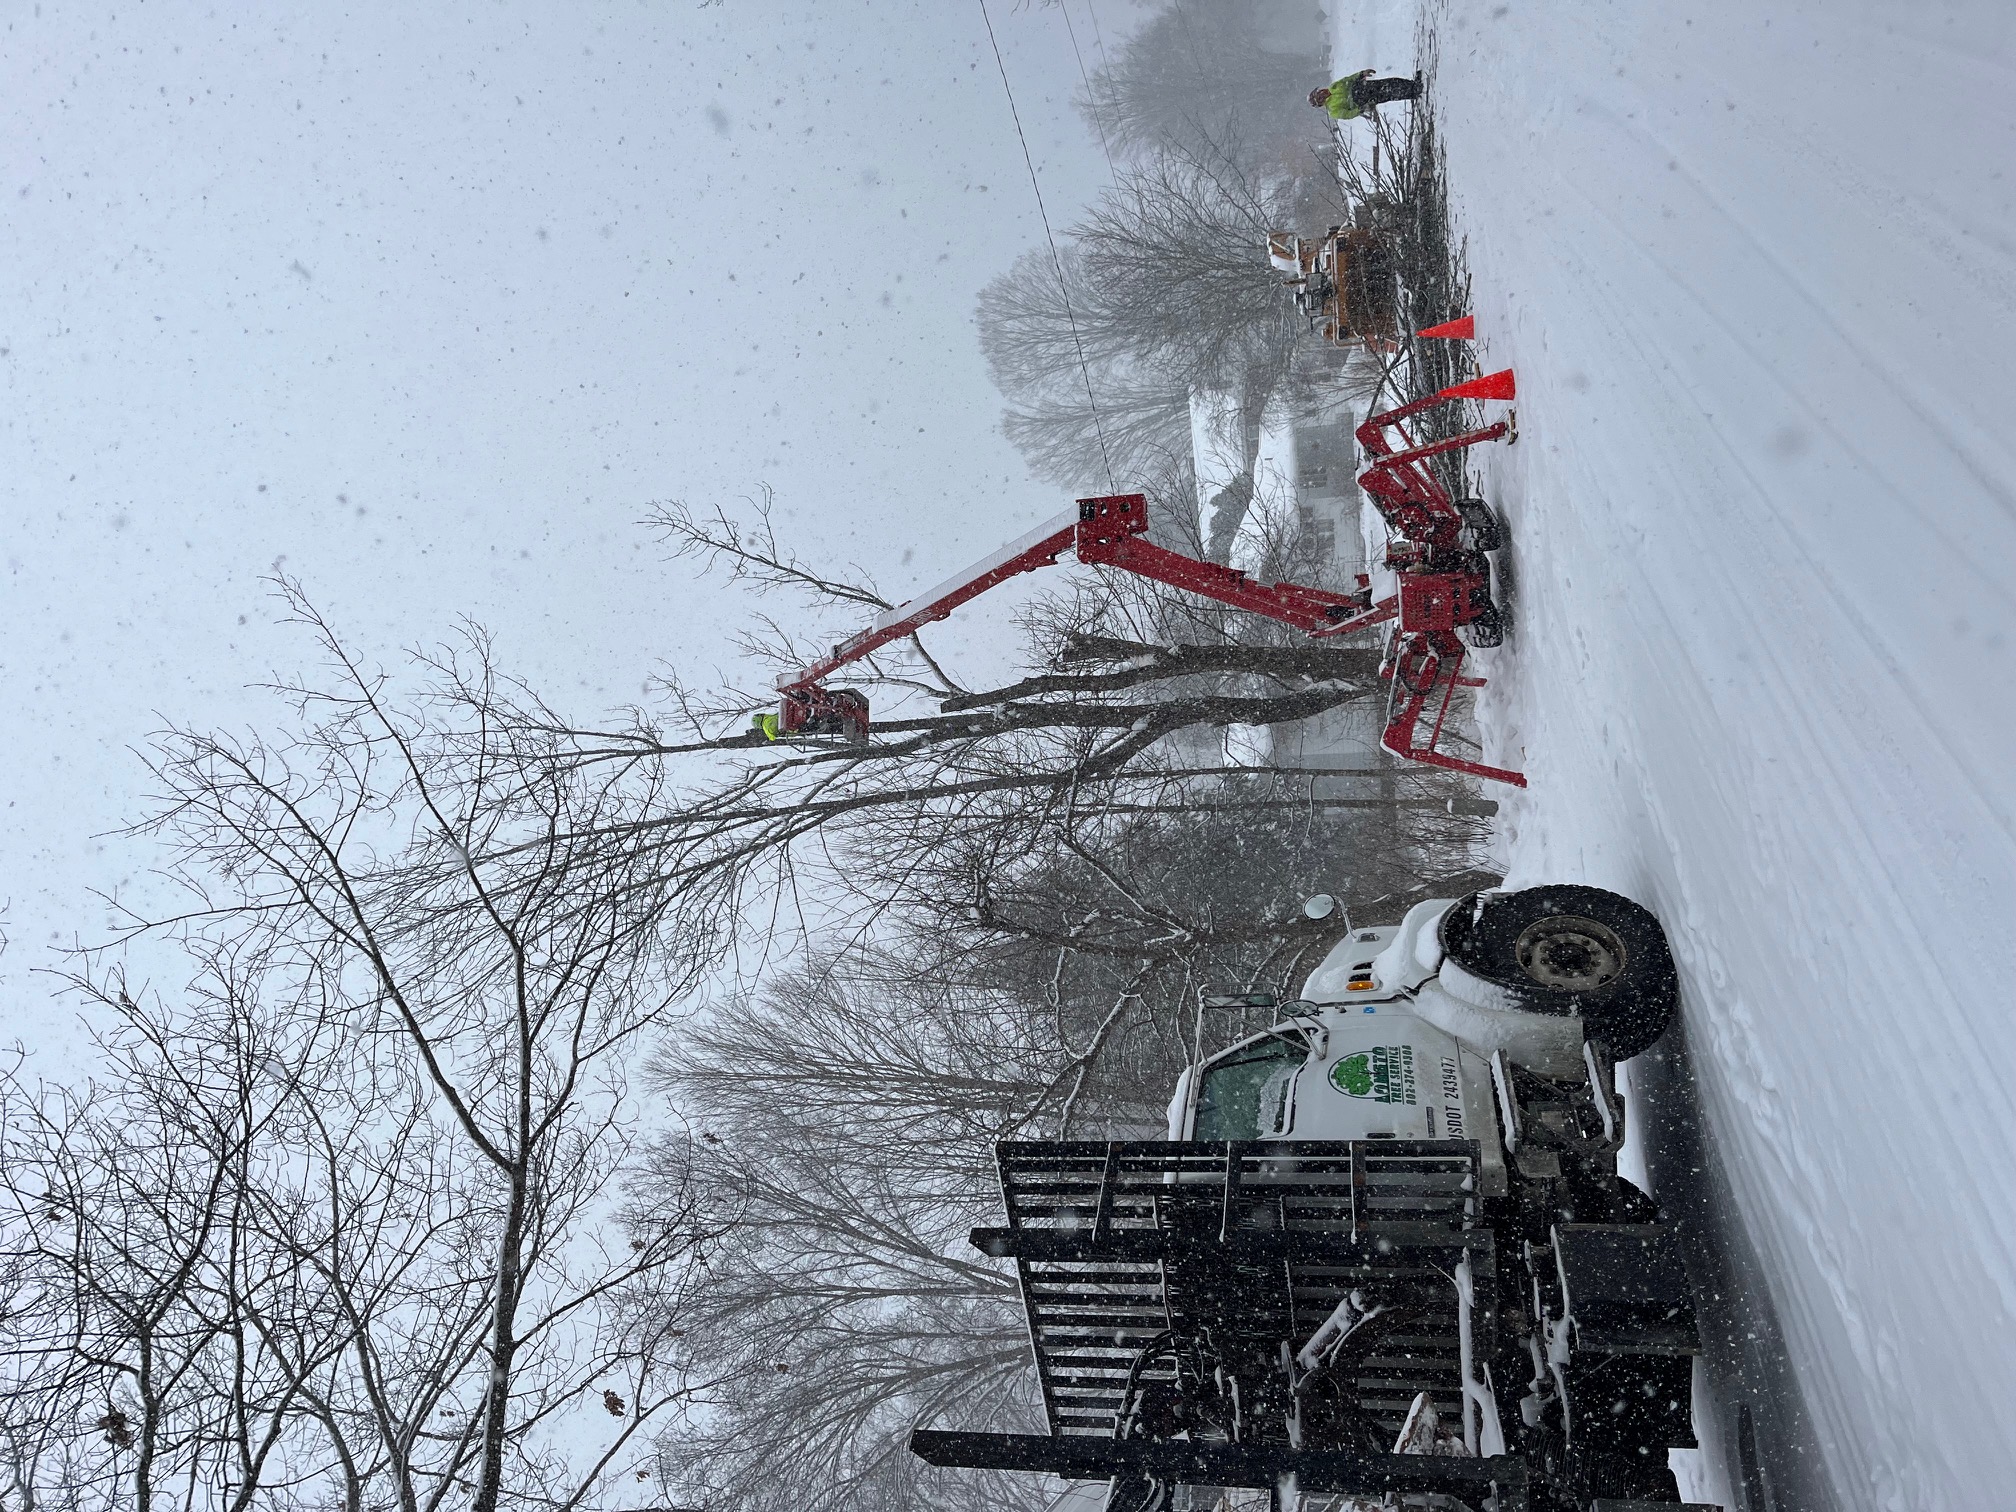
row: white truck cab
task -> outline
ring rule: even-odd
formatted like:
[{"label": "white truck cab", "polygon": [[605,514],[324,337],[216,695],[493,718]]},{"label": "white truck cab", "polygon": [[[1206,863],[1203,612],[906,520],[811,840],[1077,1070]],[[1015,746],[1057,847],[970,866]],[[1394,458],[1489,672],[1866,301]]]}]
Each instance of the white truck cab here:
[{"label": "white truck cab", "polygon": [[1442,900],[1413,910],[1402,925],[1355,930],[1334,948],[1307,980],[1302,999],[1282,1005],[1277,1025],[1239,1042],[1181,1077],[1169,1110],[1171,1140],[1321,1139],[1478,1139],[1489,1193],[1503,1190],[1505,1177],[1487,1056],[1416,1011],[1417,996],[1436,974],[1416,959],[1413,946],[1451,904]]},{"label": "white truck cab", "polygon": [[1518,1066],[1561,1085],[1608,1079],[1608,1053],[1643,1048],[1630,1042],[1593,1052],[1589,1040],[1622,1027],[1625,1039],[1644,1038],[1648,1013],[1662,1029],[1671,1002],[1642,1005],[1640,997],[1658,997],[1671,975],[1661,935],[1644,936],[1637,905],[1592,888],[1557,888],[1421,902],[1397,925],[1351,930],[1306,979],[1301,998],[1277,1006],[1278,1022],[1182,1073],[1167,1113],[1170,1140],[1477,1140],[1487,1196],[1505,1191],[1506,1128],[1517,1129],[1517,1108],[1508,1111],[1510,1066]]}]

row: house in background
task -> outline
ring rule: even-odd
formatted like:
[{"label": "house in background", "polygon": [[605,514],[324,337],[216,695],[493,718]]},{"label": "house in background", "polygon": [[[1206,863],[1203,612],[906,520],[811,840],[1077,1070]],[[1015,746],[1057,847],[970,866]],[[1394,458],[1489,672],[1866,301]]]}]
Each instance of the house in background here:
[{"label": "house in background", "polygon": [[[1197,487],[1198,531],[1206,556],[1253,574],[1274,573],[1283,543],[1297,541],[1295,575],[1318,585],[1345,586],[1373,560],[1383,533],[1375,517],[1369,522],[1357,482],[1356,410],[1334,368],[1324,381],[1291,383],[1256,407],[1234,390],[1200,390],[1191,395],[1192,445]],[[1311,719],[1261,727],[1232,727],[1226,734],[1225,755],[1232,763],[1335,768],[1339,773],[1338,791],[1358,788],[1344,773],[1386,773],[1397,763],[1377,745],[1384,714],[1383,699],[1368,699]]]},{"label": "house in background", "polygon": [[1199,537],[1208,558],[1250,571],[1268,570],[1282,545],[1299,538],[1298,556],[1311,563],[1319,581],[1346,583],[1365,568],[1368,553],[1361,494],[1357,486],[1356,413],[1341,384],[1298,385],[1276,392],[1258,407],[1231,390],[1197,390],[1191,397],[1192,450],[1196,481]]}]

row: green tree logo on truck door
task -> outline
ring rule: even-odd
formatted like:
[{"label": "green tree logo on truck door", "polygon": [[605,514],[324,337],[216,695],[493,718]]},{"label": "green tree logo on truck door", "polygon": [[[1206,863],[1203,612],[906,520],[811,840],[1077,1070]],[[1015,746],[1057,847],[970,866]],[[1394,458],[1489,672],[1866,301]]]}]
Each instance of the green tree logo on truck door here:
[{"label": "green tree logo on truck door", "polygon": [[1340,1059],[1331,1068],[1330,1079],[1335,1087],[1348,1096],[1387,1104],[1416,1105],[1417,1099],[1412,1046],[1378,1046]]}]

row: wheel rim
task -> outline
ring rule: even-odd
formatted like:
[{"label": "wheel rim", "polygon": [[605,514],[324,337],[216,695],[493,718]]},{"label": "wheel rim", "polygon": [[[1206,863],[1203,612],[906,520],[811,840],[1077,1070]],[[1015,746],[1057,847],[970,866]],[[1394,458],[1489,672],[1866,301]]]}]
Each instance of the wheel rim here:
[{"label": "wheel rim", "polygon": [[1527,928],[1514,944],[1519,967],[1535,982],[1553,990],[1582,993],[1598,990],[1618,978],[1626,968],[1627,952],[1621,939],[1605,925],[1586,917],[1562,915],[1539,920]]}]

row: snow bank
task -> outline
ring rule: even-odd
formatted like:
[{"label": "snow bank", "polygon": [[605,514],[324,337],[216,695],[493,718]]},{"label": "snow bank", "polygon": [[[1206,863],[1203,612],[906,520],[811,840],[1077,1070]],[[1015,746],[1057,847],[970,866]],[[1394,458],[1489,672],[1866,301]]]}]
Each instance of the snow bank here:
[{"label": "snow bank", "polygon": [[[1444,8],[1436,95],[1487,366],[1518,369],[1522,442],[1488,459],[1487,492],[1509,517],[1512,638],[1486,661],[1497,757],[1526,770],[1534,785],[1505,811],[1510,880],[1583,879],[1638,896],[1667,921],[1681,971],[1702,1138],[1745,1256],[1716,1307],[1776,1320],[1787,1386],[1770,1389],[1723,1357],[1717,1411],[1745,1394],[1765,1417],[1765,1476],[1778,1506],[1926,1509],[2007,1505],[2015,1493],[2016,1143],[2008,983],[2016,979],[2016,715],[2006,665],[2016,638],[2016,436],[2005,423],[2016,330],[2016,117],[2007,108],[2016,12],[1982,3],[1915,12],[1801,0],[1771,9],[1564,4]],[[1339,66],[1395,65],[1385,29],[1407,8],[1376,3],[1338,21]]]},{"label": "snow bank", "polygon": [[1420,0],[1360,0],[1354,4],[1340,4],[1333,32],[1332,59],[1333,78],[1371,67],[1383,75],[1410,74],[1415,70],[1416,33],[1421,11]]}]

